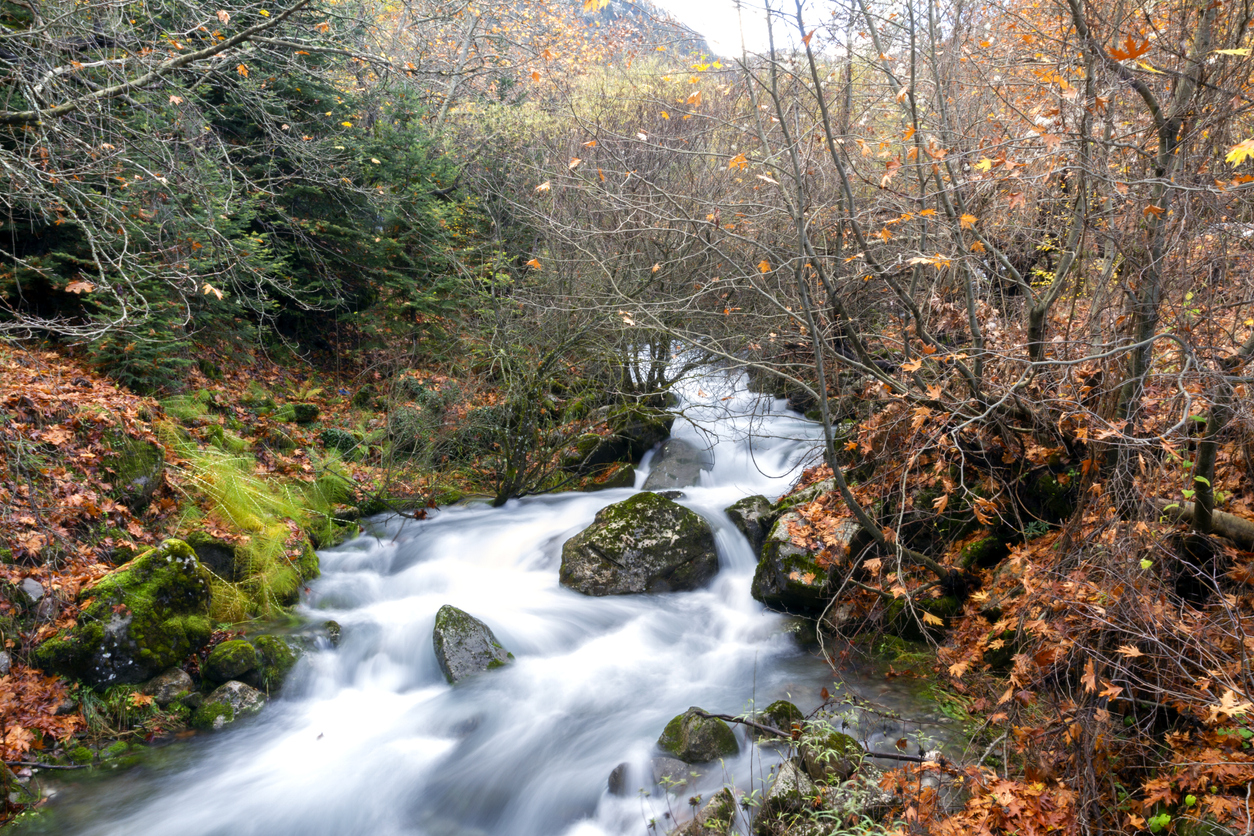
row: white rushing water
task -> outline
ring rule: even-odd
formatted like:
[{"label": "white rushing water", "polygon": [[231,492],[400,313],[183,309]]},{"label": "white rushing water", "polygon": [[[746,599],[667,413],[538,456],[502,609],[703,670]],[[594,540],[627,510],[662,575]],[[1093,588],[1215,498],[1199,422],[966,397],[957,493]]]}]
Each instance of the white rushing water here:
[{"label": "white rushing water", "polygon": [[[66,785],[52,810],[57,832],[91,834],[371,836],[615,836],[668,831],[667,810],[686,818],[689,795],[762,778],[778,753],[753,748],[740,730],[741,755],[712,769],[677,799],[659,791],[649,778],[649,762],[665,722],[690,706],[736,714],[788,696],[806,712],[818,704],[820,687],[833,685],[831,671],[789,633],[790,619],[766,610],[749,596],[756,556],[722,511],[741,497],[760,493],[775,499],[813,459],[819,429],[774,403],[747,394],[741,379],[714,375],[679,386],[683,416],[673,434],[713,451],[714,467],[678,501],[702,515],[715,529],[721,570],[706,589],[683,593],[591,599],[558,584],[561,544],[590,523],[598,510],[635,492],[627,489],[516,500],[497,510],[480,506],[443,509],[422,523],[394,518],[373,520],[370,534],[321,553],[321,576],[301,610],[313,623],[333,619],[342,625],[342,642],[304,656],[282,696],[256,719],[168,750],[164,761],[97,785]],[[448,603],[485,620],[516,662],[449,687],[437,666],[431,638],[435,612]],[[607,793],[607,776],[621,761],[631,764],[629,783],[644,790],[621,798]],[[635,484],[647,476],[647,457]]]}]

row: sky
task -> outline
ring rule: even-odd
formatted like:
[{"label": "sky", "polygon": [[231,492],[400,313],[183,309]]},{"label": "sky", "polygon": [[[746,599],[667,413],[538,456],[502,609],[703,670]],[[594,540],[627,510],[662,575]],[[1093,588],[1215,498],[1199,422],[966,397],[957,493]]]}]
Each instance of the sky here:
[{"label": "sky", "polygon": [[731,57],[741,53],[741,17],[744,23],[744,42],[751,51],[765,51],[768,45],[766,29],[761,4],[758,0],[747,0],[739,18],[733,0],[654,0],[655,5],[670,13],[675,18],[701,34],[717,54]]}]

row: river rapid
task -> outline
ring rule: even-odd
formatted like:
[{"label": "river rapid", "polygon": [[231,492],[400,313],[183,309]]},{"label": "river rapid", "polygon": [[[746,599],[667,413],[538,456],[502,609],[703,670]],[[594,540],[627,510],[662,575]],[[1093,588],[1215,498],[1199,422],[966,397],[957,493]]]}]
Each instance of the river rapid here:
[{"label": "river rapid", "polygon": [[[320,554],[322,572],[300,609],[313,624],[334,618],[342,627],[342,641],[305,655],[285,689],[257,718],[156,751],[138,768],[108,777],[61,782],[38,831],[71,834],[177,834],[181,836],[347,836],[633,836],[666,832],[689,814],[688,797],[733,782],[743,789],[759,786],[781,754],[771,747],[756,748],[739,728],[741,755],[711,767],[677,798],[652,785],[649,763],[666,721],[691,706],[735,715],[786,697],[808,712],[819,704],[822,687],[886,701],[924,725],[877,721],[860,735],[876,748],[942,719],[892,682],[843,674],[839,684],[815,650],[798,643],[794,620],[766,610],[749,595],[756,557],[722,509],[753,493],[776,499],[816,457],[820,430],[774,401],[747,393],[742,376],[706,375],[681,384],[675,435],[713,452],[714,466],[677,501],[702,515],[715,529],[721,570],[705,590],[681,593],[591,599],[558,585],[562,543],[591,523],[598,509],[632,495],[634,488],[513,500],[499,510],[480,505],[442,509],[423,522],[387,516],[369,521],[367,534]],[[486,622],[516,662],[449,687],[437,666],[431,639],[435,613],[444,604],[456,605]],[[625,761],[631,790],[623,798],[607,792],[607,775]],[[637,490],[648,474],[648,456],[637,473]]]}]

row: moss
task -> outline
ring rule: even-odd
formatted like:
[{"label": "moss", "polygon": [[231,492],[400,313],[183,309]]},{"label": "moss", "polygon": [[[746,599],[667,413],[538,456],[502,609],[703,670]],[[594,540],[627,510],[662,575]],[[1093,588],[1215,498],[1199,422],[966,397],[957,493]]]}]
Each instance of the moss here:
[{"label": "moss", "polygon": [[316,405],[309,403],[296,403],[291,405],[292,409],[293,421],[298,424],[308,424],[314,422],[320,413],[319,409]]},{"label": "moss", "polygon": [[1075,498],[1074,480],[1070,480],[1064,485],[1055,474],[1047,472],[1038,476],[1031,484],[1031,497],[1040,507],[1048,521],[1059,522],[1068,519],[1075,510]]},{"label": "moss", "polygon": [[112,759],[120,757],[126,754],[130,750],[130,746],[124,741],[117,741],[101,751],[102,759]]},{"label": "moss", "polygon": [[304,582],[320,577],[320,562],[312,543],[306,540],[302,548],[301,554],[295,564],[300,577]]},{"label": "moss", "polygon": [[940,598],[915,600],[912,607],[908,607],[905,599],[896,599],[888,605],[886,619],[886,628],[889,634],[913,641],[921,641],[945,631],[944,625],[923,625],[922,620],[925,613],[944,620],[959,615],[962,609],[962,603],[954,596],[944,596]]},{"label": "moss", "polygon": [[324,448],[337,451],[346,457],[351,458],[359,457],[361,441],[357,436],[346,430],[338,428],[328,428],[321,431],[319,435],[319,441]]},{"label": "moss", "polygon": [[262,635],[253,640],[258,662],[254,678],[258,687],[268,692],[278,692],[297,660],[297,655],[288,643],[278,637]]},{"label": "moss", "polygon": [[213,730],[234,721],[234,709],[229,704],[221,702],[206,702],[191,715],[190,724],[192,728],[203,731]]},{"label": "moss", "polygon": [[784,700],[777,700],[766,707],[761,714],[763,722],[785,732],[790,732],[794,723],[802,723],[805,715],[791,702]]},{"label": "moss", "polygon": [[71,764],[80,765],[85,765],[91,763],[94,759],[94,754],[91,749],[85,746],[79,746],[72,749],[67,752],[66,758]]},{"label": "moss", "polygon": [[237,639],[220,643],[210,653],[202,669],[206,678],[213,682],[221,683],[238,678],[256,668],[258,664],[258,652],[251,643],[243,639]]},{"label": "moss", "polygon": [[959,559],[960,565],[964,568],[969,569],[974,567],[987,568],[994,566],[1009,553],[1009,549],[999,536],[993,535],[975,541],[962,548]]},{"label": "moss", "polygon": [[182,661],[192,652],[207,643],[213,628],[207,616],[209,603],[209,575],[186,542],[168,540],[105,577],[81,595],[84,604],[76,626],[59,633],[34,651],[33,658],[37,666],[96,685],[140,682]]},{"label": "moss", "polygon": [[740,747],[735,735],[726,722],[716,718],[706,717],[699,713],[700,709],[690,708],[688,711],[672,719],[664,729],[657,742],[660,749],[687,763],[697,763],[708,762],[737,754]]},{"label": "moss", "polygon": [[163,481],[165,461],[163,449],[154,442],[132,438],[122,431],[112,430],[104,434],[103,441],[109,452],[101,458],[103,467],[112,473],[110,480],[114,495],[134,511],[139,511],[146,507]]}]

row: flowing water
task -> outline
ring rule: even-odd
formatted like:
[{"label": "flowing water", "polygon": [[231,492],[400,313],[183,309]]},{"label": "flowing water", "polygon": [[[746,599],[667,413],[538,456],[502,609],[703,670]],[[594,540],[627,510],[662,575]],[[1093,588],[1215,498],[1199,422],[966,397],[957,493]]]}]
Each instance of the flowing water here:
[{"label": "flowing water", "polygon": [[[370,522],[369,534],[321,553],[322,574],[301,609],[313,623],[333,619],[342,625],[342,641],[304,656],[287,687],[256,719],[155,752],[145,766],[109,778],[62,783],[43,827],[59,833],[196,836],[398,834],[426,836],[640,836],[656,818],[665,833],[668,810],[686,817],[688,796],[733,781],[746,788],[781,757],[776,750],[751,746],[740,730],[741,755],[713,768],[675,799],[652,785],[649,766],[657,737],[669,719],[692,705],[733,715],[789,697],[805,712],[817,706],[823,686],[837,690],[830,668],[793,636],[794,621],[766,610],[749,596],[756,557],[722,509],[753,493],[778,497],[814,458],[819,429],[776,403],[749,395],[741,378],[714,374],[680,385],[681,412],[674,434],[713,451],[714,465],[679,501],[707,519],[716,533],[721,570],[707,589],[683,593],[591,599],[558,585],[562,543],[591,522],[598,509],[631,495],[632,489],[531,498],[496,509],[476,505],[441,510],[423,522],[384,517]],[[435,612],[448,603],[483,619],[517,661],[449,687],[438,669],[431,641]],[[892,682],[843,677],[842,688],[890,703],[917,723],[864,722],[860,735],[877,748],[943,719]],[[626,761],[633,792],[622,798],[607,793],[607,775]],[[647,476],[647,457],[635,484]]]}]

